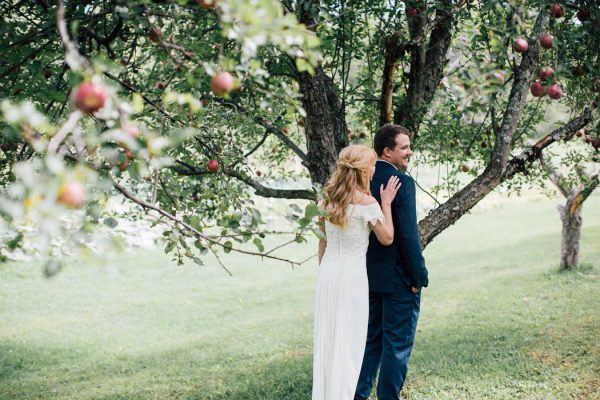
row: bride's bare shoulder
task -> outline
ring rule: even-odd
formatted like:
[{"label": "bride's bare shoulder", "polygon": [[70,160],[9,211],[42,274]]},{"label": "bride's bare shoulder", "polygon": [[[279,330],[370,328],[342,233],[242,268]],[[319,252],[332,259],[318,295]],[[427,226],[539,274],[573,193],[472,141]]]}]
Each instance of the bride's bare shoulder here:
[{"label": "bride's bare shoulder", "polygon": [[369,205],[377,203],[377,201],[373,196],[369,195],[365,195],[359,200],[358,204],[361,205]]}]

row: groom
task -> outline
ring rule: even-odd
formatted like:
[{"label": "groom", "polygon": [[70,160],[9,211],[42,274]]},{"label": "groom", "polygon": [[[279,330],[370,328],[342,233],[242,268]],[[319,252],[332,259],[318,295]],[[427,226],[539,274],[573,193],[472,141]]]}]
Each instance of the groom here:
[{"label": "groom", "polygon": [[370,306],[367,342],[361,371],[355,395],[355,400],[368,399],[379,368],[377,394],[378,400],[397,400],[405,380],[409,358],[413,346],[420,306],[420,288],[428,286],[428,273],[422,254],[422,248],[416,218],[416,197],[415,184],[412,178],[405,174],[411,154],[410,143],[410,132],[402,126],[386,124],[377,131],[374,138],[374,148],[379,158],[376,165],[376,170],[371,182],[371,193],[380,202],[379,187],[387,182],[390,176],[396,175],[400,178],[401,186],[392,205],[392,212],[395,234],[394,242],[389,246],[382,246],[372,233],[367,254],[367,270],[370,290],[369,297]]}]

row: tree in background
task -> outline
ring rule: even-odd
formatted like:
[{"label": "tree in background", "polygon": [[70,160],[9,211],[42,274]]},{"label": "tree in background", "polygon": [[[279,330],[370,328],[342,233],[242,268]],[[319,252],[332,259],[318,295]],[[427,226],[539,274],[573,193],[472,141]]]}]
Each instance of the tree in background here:
[{"label": "tree in background", "polygon": [[[595,0],[556,4],[537,1],[374,1],[259,0],[137,1],[112,0],[66,1],[63,9],[45,0],[32,1],[14,0],[4,3],[1,56],[3,107],[2,203],[4,252],[34,238],[41,252],[63,236],[81,245],[97,224],[115,225],[121,216],[106,213],[106,200],[116,192],[154,214],[157,222],[172,227],[165,232],[166,251],[201,262],[199,256],[218,247],[278,258],[261,241],[270,230],[251,200],[251,192],[264,197],[313,200],[335,166],[338,151],[350,142],[367,141],[381,123],[393,122],[408,126],[415,134],[413,140],[421,158],[417,162],[444,167],[447,176],[430,191],[441,201],[419,224],[424,246],[502,183],[516,189],[545,176],[535,162],[543,150],[557,142],[570,140],[582,127],[589,126],[592,139],[598,136],[598,126],[591,126],[600,89],[600,12]],[[292,241],[303,241],[306,233],[313,231],[318,208],[312,202],[303,210],[292,204],[288,217],[298,226],[289,233]],[[555,126],[542,126],[547,107],[563,112],[568,118]],[[60,216],[74,208],[81,217],[67,236]],[[39,222],[35,236],[25,228],[32,218]],[[258,251],[252,252],[238,245],[252,240]],[[460,183],[468,175],[472,180],[464,186]]]},{"label": "tree in background", "polygon": [[[582,211],[584,202],[592,193],[600,183],[600,172],[597,167],[586,173],[585,166],[581,164],[581,158],[576,152],[569,152],[562,159],[560,164],[563,170],[571,164],[570,173],[561,172],[561,168],[557,167],[553,161],[542,154],[540,160],[551,181],[566,200],[566,204],[558,206],[562,225],[562,232],[560,266],[561,270],[575,269],[579,267],[579,254],[582,219]],[[584,137],[587,143],[592,143],[596,153],[600,147],[600,139],[592,139],[583,131],[576,134],[580,137]],[[595,153],[591,158],[596,162],[600,161]]]}]

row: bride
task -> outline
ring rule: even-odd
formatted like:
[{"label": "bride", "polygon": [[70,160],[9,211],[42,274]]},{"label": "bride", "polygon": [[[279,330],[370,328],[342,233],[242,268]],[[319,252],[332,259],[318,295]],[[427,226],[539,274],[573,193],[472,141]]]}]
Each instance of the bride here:
[{"label": "bride", "polygon": [[312,400],[353,400],[365,349],[369,312],[369,296],[366,266],[366,255],[371,229],[382,244],[390,245],[395,237],[391,214],[391,204],[400,186],[398,178],[392,175],[385,189],[380,185],[381,207],[370,193],[369,182],[374,173],[377,157],[375,151],[364,145],[350,145],[340,152],[336,169],[325,188],[325,198],[322,205],[327,212],[324,229],[326,240],[319,241],[319,270],[316,294]]}]

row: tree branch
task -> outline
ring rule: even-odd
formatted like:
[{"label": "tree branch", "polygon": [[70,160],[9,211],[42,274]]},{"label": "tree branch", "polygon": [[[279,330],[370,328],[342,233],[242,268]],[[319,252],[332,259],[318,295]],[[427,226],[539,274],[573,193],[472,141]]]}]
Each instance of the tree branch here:
[{"label": "tree branch", "polygon": [[[225,248],[224,244],[220,243],[218,239],[211,238],[185,222],[171,214],[136,197],[132,194],[124,187],[118,183],[111,177],[114,188],[124,196],[135,203],[139,205],[144,209],[153,210],[170,220],[176,223],[190,232],[196,237],[202,239],[208,243],[212,251],[214,251],[210,245],[216,245]],[[302,263],[269,254],[250,251],[233,247],[229,250],[244,254],[258,256],[262,258],[266,258],[285,262],[292,265],[299,265]]]},{"label": "tree branch", "polygon": [[540,139],[532,146],[526,149],[520,154],[514,157],[509,161],[506,169],[502,177],[502,181],[512,178],[516,173],[526,171],[526,165],[538,159],[543,149],[555,142],[563,140],[569,140],[582,128],[592,121],[593,116],[589,107],[585,107],[583,113],[579,116],[573,119],[566,124]]},{"label": "tree branch", "polygon": [[500,175],[504,174],[510,152],[514,134],[520,121],[521,115],[524,108],[535,68],[538,62],[540,47],[537,38],[541,32],[547,28],[549,23],[549,13],[543,5],[539,13],[529,41],[529,50],[524,53],[521,63],[515,73],[514,79],[508,101],[501,124],[498,131],[494,148],[492,152],[488,166],[490,170]]},{"label": "tree branch", "polygon": [[570,189],[566,186],[554,165],[552,164],[550,160],[545,157],[543,151],[540,151],[539,157],[540,163],[545,170],[550,180],[556,187],[562,195],[566,198],[568,198]]},{"label": "tree branch", "polygon": [[538,158],[541,151],[556,141],[570,139],[574,134],[592,120],[592,113],[587,106],[582,115],[570,121],[562,127],[541,139],[534,145],[515,157],[509,162],[504,174],[499,174],[488,166],[483,173],[468,184],[439,207],[431,211],[419,224],[421,238],[424,248],[429,243],[440,233],[455,222],[495,188],[504,181],[511,178],[517,173],[526,171],[526,166]]},{"label": "tree branch", "polygon": [[280,129],[275,125],[273,123],[262,117],[253,115],[243,107],[238,104],[214,97],[209,98],[218,103],[237,111],[237,112],[250,118],[256,123],[266,129],[270,133],[275,135],[299,157],[303,162],[307,162],[307,155]]},{"label": "tree branch", "polygon": [[256,194],[262,197],[293,199],[302,199],[316,201],[316,194],[313,190],[299,189],[275,189],[264,186],[255,180],[235,170],[225,168],[224,171],[227,175],[235,178],[245,183],[255,189]]}]

